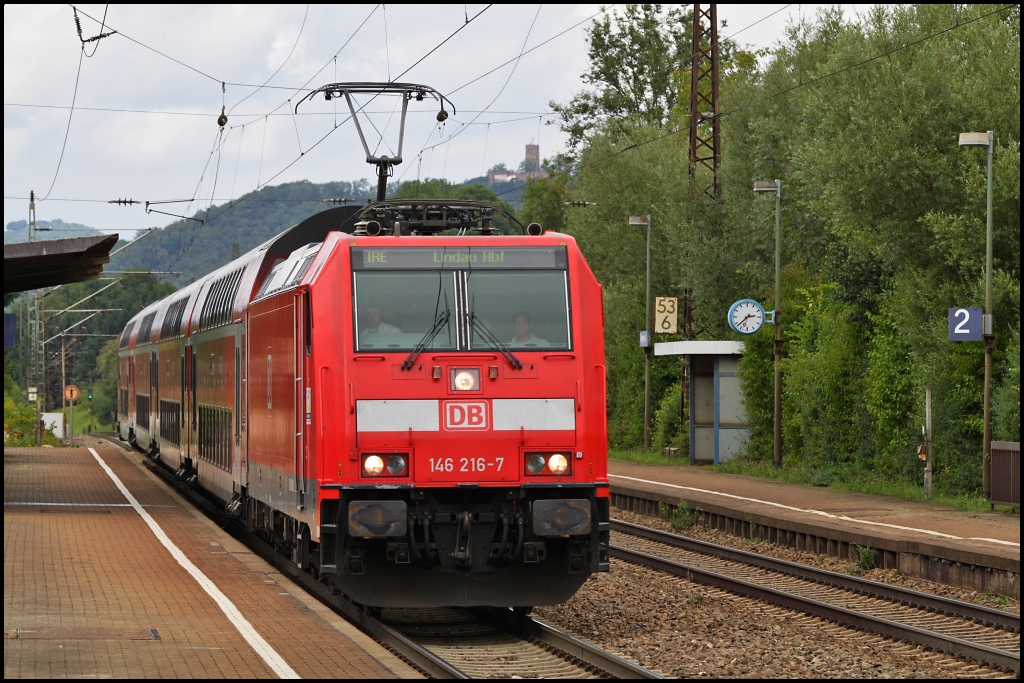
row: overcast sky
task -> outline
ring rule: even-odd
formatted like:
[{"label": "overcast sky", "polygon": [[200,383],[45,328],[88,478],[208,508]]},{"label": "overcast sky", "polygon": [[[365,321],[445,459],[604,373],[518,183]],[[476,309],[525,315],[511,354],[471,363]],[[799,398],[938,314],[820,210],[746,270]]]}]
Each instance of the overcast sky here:
[{"label": "overcast sky", "polygon": [[[126,231],[167,223],[172,219],[135,207],[108,206],[107,199],[130,198],[146,201],[195,198],[197,202],[159,207],[178,214],[235,198],[259,186],[306,179],[312,181],[375,179],[342,101],[311,100],[293,111],[304,90],[332,82],[397,80],[428,85],[451,99],[456,111],[440,130],[436,123],[437,103],[419,103],[408,119],[403,158],[394,175],[402,180],[440,176],[459,183],[503,162],[514,169],[524,157],[525,144],[539,142],[543,158],[563,149],[566,136],[544,123],[550,100],[565,102],[583,87],[580,76],[587,64],[585,29],[599,5],[274,5],[79,5],[83,38],[97,35],[106,11],[106,30],[120,33],[81,47],[71,6],[4,5],[4,223],[27,219],[29,190],[36,191],[38,220],[62,219],[106,230]],[[781,40],[787,22],[814,15],[822,5],[718,5],[719,18],[728,22],[721,34],[751,48],[771,47]],[[373,152],[383,131],[379,154],[394,154],[397,144],[396,98],[380,98],[366,107],[373,125],[362,122]],[[215,120],[224,106],[229,118],[222,137]],[[866,6],[845,5],[850,12]]]}]

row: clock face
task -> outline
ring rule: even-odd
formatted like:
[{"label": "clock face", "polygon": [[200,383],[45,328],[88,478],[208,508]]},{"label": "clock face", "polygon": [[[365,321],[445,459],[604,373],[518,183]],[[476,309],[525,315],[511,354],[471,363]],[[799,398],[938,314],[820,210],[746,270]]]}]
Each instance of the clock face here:
[{"label": "clock face", "polygon": [[764,323],[764,311],[760,304],[755,301],[747,299],[736,302],[731,308],[729,314],[729,324],[735,331],[744,334],[752,334],[758,331]]}]

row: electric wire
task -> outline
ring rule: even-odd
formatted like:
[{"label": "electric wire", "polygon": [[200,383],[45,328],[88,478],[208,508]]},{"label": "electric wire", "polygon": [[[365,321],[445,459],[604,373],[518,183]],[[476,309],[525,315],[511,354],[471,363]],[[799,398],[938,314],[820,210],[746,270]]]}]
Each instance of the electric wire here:
[{"label": "electric wire", "polygon": [[[876,55],[855,64],[850,65],[829,73],[799,84],[795,85],[773,94],[769,95],[728,111],[722,113],[720,116],[730,115],[751,107],[756,106],[765,102],[793,91],[798,88],[815,84],[820,82],[828,78],[833,77],[850,70],[854,69],[890,55],[900,51],[906,48],[914,46],[936,37],[961,26],[965,26],[998,13],[1002,12],[1015,6],[1016,5],[1007,5],[1009,6],[1004,6],[964,22],[923,37],[917,40],[906,43],[892,49]],[[637,144],[626,149],[621,150],[596,160],[586,162],[582,162],[575,167],[577,168],[588,166],[595,165],[613,157],[640,146],[643,146],[666,138],[684,131],[680,130],[677,130],[651,139]],[[106,200],[64,198],[55,198],[49,199],[49,190],[46,198],[52,201],[64,201],[87,202],[102,202]],[[253,192],[261,188],[277,177],[295,163],[299,160],[296,159],[290,164],[270,178],[267,183],[259,182],[258,186]],[[744,30],[768,18],[773,15],[768,15],[768,16],[733,34],[730,37],[737,35]],[[264,200],[256,198],[253,198],[249,201],[283,201],[281,200]],[[552,178],[563,175],[567,172],[552,174]],[[6,106],[46,106],[44,105],[5,105]],[[499,194],[506,194],[520,188],[513,188],[513,189]],[[214,218],[224,213],[222,211],[214,216]],[[311,200],[290,200],[293,201],[313,201]],[[73,114],[74,106],[74,100],[71,108]],[[315,144],[319,144],[324,138],[322,138]],[[444,42],[445,42],[452,37],[450,35]],[[239,198],[239,202],[245,199],[244,198]],[[515,60],[510,60],[504,64],[506,64]],[[531,48],[531,51],[540,45]],[[777,12],[783,10],[779,10],[771,14],[776,14]],[[76,80],[76,93],[77,91],[77,78]],[[66,145],[67,134],[66,132],[65,141]],[[53,185],[51,184],[50,190],[52,191]],[[464,87],[470,83],[468,83],[458,89]],[[80,68],[81,64],[79,64],[79,74],[80,72]],[[70,115],[69,117],[69,126],[70,124]],[[7,198],[15,198],[13,197],[4,197]],[[436,47],[431,53],[437,49]],[[412,66],[414,66],[420,62],[418,62]],[[59,163],[58,165],[58,172],[59,170]],[[54,180],[56,180],[56,175]]]},{"label": "electric wire", "polygon": [[391,82],[397,82],[410,71],[441,47],[481,15],[493,6],[493,4],[489,4],[472,17],[467,19],[464,24],[457,29],[440,43],[400,74],[394,78]]},{"label": "electric wire", "polygon": [[[264,126],[263,137],[261,147],[261,154],[258,173],[257,187],[252,190],[248,193],[239,199],[239,202],[245,199],[249,195],[257,191],[267,183],[262,183],[262,168],[265,151],[266,134],[269,122],[269,116],[286,104],[290,104],[291,100],[290,98],[276,107],[270,113],[263,116],[264,122]],[[210,204],[207,209],[206,215],[206,219],[199,227],[194,229],[188,243],[183,246],[174,260],[168,270],[172,268],[185,253],[194,241],[199,228],[206,223],[218,217],[228,210],[229,210],[238,204],[233,200],[229,200],[229,204],[227,208],[214,216],[213,219],[210,218],[209,213],[213,203],[213,199],[211,196]],[[379,5],[374,7],[359,26],[355,30],[337,52],[332,56],[331,60],[329,60],[312,76],[307,81],[303,88],[325,68],[333,61],[336,61],[336,58],[359,32],[369,19],[375,12]],[[299,159],[303,157],[305,153],[302,149],[301,140],[298,136],[298,128],[293,115],[293,122],[295,125],[296,134],[299,144],[300,155],[290,164],[287,167],[267,181],[268,183],[279,175],[292,165]],[[326,134],[328,135],[340,125],[335,122],[335,126]],[[325,135],[321,140],[314,144],[313,147],[319,144],[327,136]],[[306,20],[306,16],[308,16],[308,5],[307,8],[307,14],[304,16],[303,25],[304,26]],[[297,37],[295,45],[293,45],[292,52],[299,41]],[[247,123],[240,126],[243,131]],[[303,30],[300,27],[300,38]],[[200,185],[202,182],[202,176],[200,179]],[[183,225],[183,231],[187,223]],[[290,52],[289,58],[290,60],[291,53]],[[288,110],[292,110],[290,106]],[[286,58],[285,63],[288,62]],[[219,162],[218,164],[218,170],[219,168]],[[205,174],[205,168],[203,173]]]},{"label": "electric wire", "polygon": [[[443,142],[437,144],[447,144],[453,139],[466,130],[468,125],[471,125],[493,105],[505,90],[512,77],[517,69],[521,59],[526,50],[526,45],[538,18],[543,5],[539,5],[525,37],[518,56],[514,59],[507,63],[514,62],[513,67],[506,80],[498,92],[487,106],[476,115],[469,123],[458,129]],[[485,140],[484,157],[482,164],[482,169],[486,162],[486,142]],[[426,144],[423,145],[417,156],[427,150]],[[404,176],[404,171],[399,177],[399,182]],[[429,151],[434,151],[432,146]],[[488,123],[488,135],[490,125]]]},{"label": "electric wire", "polygon": [[[148,110],[75,106],[76,111],[89,111],[119,113],[131,113],[161,115],[205,117],[211,116],[208,112],[195,112],[156,110]],[[62,110],[71,109],[66,105],[53,105],[5,102],[3,106]],[[528,118],[538,115],[546,115],[552,112],[501,110],[489,110],[493,114],[522,115],[530,115]],[[288,113],[239,113],[235,117],[250,117],[257,121],[265,116],[288,116],[293,115]],[[333,112],[324,112],[308,111],[294,114],[299,117],[333,116]],[[432,116],[436,115],[436,109],[409,109],[408,114],[428,114]],[[371,110],[361,109],[361,113],[374,114],[388,114],[389,110]],[[459,109],[468,114],[480,112],[484,110]]]},{"label": "electric wire", "polygon": [[59,175],[70,131],[74,111],[74,107],[77,96],[77,91],[80,79],[81,69],[84,58],[85,50],[83,45],[80,49],[80,57],[77,69],[71,107],[68,115],[68,119],[61,151],[56,169],[50,186],[46,194],[38,201],[42,202],[47,200],[54,186]]},{"label": "electric wire", "polygon": [[[289,169],[309,152],[318,146],[339,127],[335,126],[330,129],[319,139],[298,156],[272,176],[252,190],[236,200],[231,200],[228,205],[219,212],[208,218],[204,225],[215,220],[241,203],[250,195],[256,192],[264,187]],[[395,80],[399,79],[446,43],[466,26],[477,18],[492,5],[488,5],[456,30],[407,69],[397,76]],[[194,241],[194,234],[192,239],[179,253],[167,270],[172,270],[174,266],[184,255]],[[203,227],[199,226],[196,232]]]},{"label": "electric wire", "polygon": [[[598,15],[612,10],[617,5],[602,6],[600,10],[524,52],[518,56],[503,63],[453,90],[449,91],[449,96],[491,74],[509,64],[520,59],[523,55],[528,54],[570,31],[591,20]],[[792,5],[787,4],[726,37],[719,39],[715,45],[719,44],[724,40],[728,40],[774,16]],[[438,145],[446,144],[464,129],[460,128],[448,139],[437,142]],[[692,64],[693,56],[691,55],[687,61],[682,66]],[[541,116],[554,116],[554,113],[548,113]],[[459,124],[464,126],[469,125],[474,125],[475,120],[469,124]],[[421,153],[426,150],[426,144],[419,152]]]},{"label": "electric wire", "polygon": [[[533,47],[523,52],[518,56],[507,61],[485,73],[449,92],[449,96],[495,72],[512,62],[517,62],[523,55],[528,54],[581,25],[591,20],[598,15],[607,12],[617,6],[613,5],[603,6],[599,11],[592,14],[586,18]],[[728,40],[774,16],[792,5],[787,4],[728,36],[720,39],[716,45],[723,40]],[[449,143],[457,134],[463,132],[461,127],[448,139],[438,142],[435,146]],[[543,117],[556,115],[553,113],[546,113],[538,117],[539,125]],[[475,120],[467,124],[459,124],[463,126],[476,125]],[[687,63],[682,66],[692,63],[693,57],[692,54]],[[425,144],[420,153],[427,150]]]},{"label": "electric wire", "polygon": [[228,113],[230,114],[240,104],[266,86],[281,70],[285,66],[292,56],[302,36],[308,16],[310,5],[307,3],[302,22],[300,26],[299,32],[291,49],[283,62],[266,81],[263,85],[248,94],[232,106]]},{"label": "electric wire", "polygon": [[[217,83],[224,83],[223,79],[216,78],[196,68],[145,44],[118,30],[116,34],[143,48],[151,51],[196,73],[209,79]],[[78,12],[94,21],[98,20],[76,6],[72,5]]]},{"label": "electric wire", "polygon": [[[767,96],[756,99],[748,103],[720,113],[716,118],[720,120],[725,117],[764,103],[801,88],[812,85],[904,50],[920,44],[954,30],[1017,6],[1015,3],[992,10],[967,21],[950,26],[876,55],[809,80],[804,81]],[[596,165],[637,148],[689,131],[689,127],[661,134],[643,142],[632,144],[622,149],[595,160],[576,163],[575,169]],[[572,173],[571,169],[566,171],[552,174],[547,178],[534,180],[530,182],[542,182]],[[499,196],[520,190],[530,183],[526,183],[497,194]]]},{"label": "electric wire", "polygon": [[[102,36],[109,7],[109,4],[105,5],[104,13],[100,28],[99,35]],[[85,54],[85,57],[90,58],[94,56],[98,50],[99,45],[101,41],[96,39],[96,44],[92,53],[90,54]]]},{"label": "electric wire", "polygon": [[453,94],[510,64],[517,61],[522,57],[540,48],[567,33],[577,28],[581,25],[591,20],[598,15],[605,13],[618,5],[614,4],[605,6],[599,10],[578,22],[529,49],[522,52],[517,56],[495,67],[489,71],[467,82],[453,90],[449,91],[449,95]]}]

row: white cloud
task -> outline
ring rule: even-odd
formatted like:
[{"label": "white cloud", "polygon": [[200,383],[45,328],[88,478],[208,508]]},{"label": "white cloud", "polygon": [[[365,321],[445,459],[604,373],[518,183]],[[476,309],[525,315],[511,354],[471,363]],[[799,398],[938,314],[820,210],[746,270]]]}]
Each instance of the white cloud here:
[{"label": "white cloud", "polygon": [[[428,85],[451,96],[457,111],[444,126],[446,136],[478,118],[450,143],[417,155],[428,140],[436,142],[434,111],[410,113],[402,165],[395,172],[404,179],[443,176],[458,183],[501,161],[513,167],[524,157],[524,145],[537,138],[546,157],[561,149],[566,137],[553,126],[537,125],[550,100],[565,101],[584,86],[579,78],[587,63],[585,23],[524,57],[502,92],[511,64],[471,84],[466,84],[518,55],[537,10],[537,5],[493,5],[466,27],[464,22],[487,5],[387,5],[386,10],[370,5],[311,5],[297,48],[266,89],[256,90],[287,59],[302,23],[305,5],[82,5],[83,35],[95,36],[106,8],[108,26],[122,33],[87,46],[96,55],[82,60],[76,107],[54,197],[109,200],[123,195],[148,201],[192,195],[208,162],[222,104],[232,110],[217,183],[219,197],[248,191],[280,172],[273,182],[373,179],[373,174],[351,122],[332,131],[336,104],[339,122],[348,116],[344,103],[316,100],[301,105],[298,117],[291,114],[303,93],[281,87],[319,86],[334,81],[383,81],[398,76],[457,30],[464,28],[400,79]],[[70,6],[4,5],[4,103],[70,106],[81,52]],[[5,106],[5,196],[27,197],[29,189],[44,194],[56,170],[69,110]],[[64,203],[53,201],[38,205],[39,219],[57,218],[103,227],[133,229],[155,222],[139,208],[112,207],[102,203]],[[599,10],[598,5],[544,5],[526,44],[528,50]],[[819,6],[794,6],[740,35],[740,40],[767,47],[779,39],[787,17]],[[719,15],[736,31],[783,6],[719,5]],[[5,199],[4,222],[25,218],[27,199]],[[203,117],[86,110],[90,108],[202,113]],[[390,109],[373,104],[372,122],[382,129],[388,125]],[[398,142],[395,116],[385,134],[392,148]],[[477,114],[500,93],[488,113]],[[202,187],[207,188],[212,177],[208,169]],[[332,58],[352,36],[335,63]]]}]

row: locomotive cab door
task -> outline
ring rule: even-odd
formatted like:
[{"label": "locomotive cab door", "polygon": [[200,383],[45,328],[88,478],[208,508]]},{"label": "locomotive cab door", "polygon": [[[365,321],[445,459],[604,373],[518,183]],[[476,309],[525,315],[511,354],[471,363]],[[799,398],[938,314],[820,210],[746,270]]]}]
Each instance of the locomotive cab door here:
[{"label": "locomotive cab door", "polygon": [[311,399],[306,397],[307,391],[305,377],[305,357],[304,350],[308,341],[306,337],[308,292],[294,294],[293,302],[294,358],[294,368],[295,388],[294,392],[295,414],[294,460],[293,473],[295,481],[295,490],[297,494],[297,509],[304,509],[306,504],[307,442],[305,435],[305,417],[309,412]]}]

